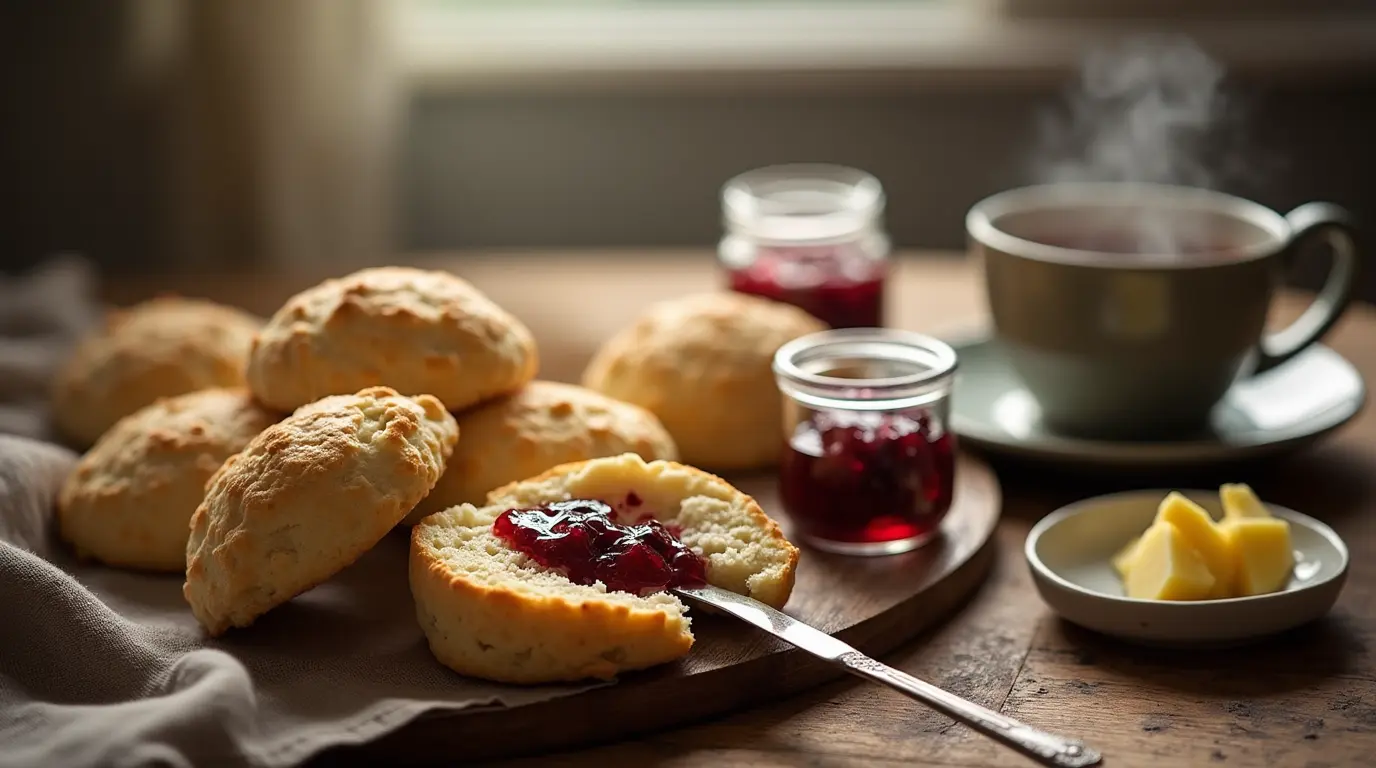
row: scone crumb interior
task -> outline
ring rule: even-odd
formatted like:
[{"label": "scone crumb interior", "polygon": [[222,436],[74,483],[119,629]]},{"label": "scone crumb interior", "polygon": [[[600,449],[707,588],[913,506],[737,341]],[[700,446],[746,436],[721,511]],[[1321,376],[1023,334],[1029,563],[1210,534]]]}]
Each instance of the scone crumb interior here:
[{"label": "scone crumb interior", "polygon": [[557,466],[538,476],[493,490],[486,506],[460,505],[425,517],[412,531],[410,582],[418,620],[436,659],[459,673],[501,682],[541,683],[615,677],[618,673],[665,663],[687,654],[693,643],[685,608],[671,592],[658,592],[643,596],[608,590],[602,582],[580,585],[509,546],[493,532],[493,521],[510,508],[530,509],[566,500],[597,500],[610,505],[621,522],[633,523],[648,515],[680,529],[682,542],[709,559],[707,581],[782,607],[791,592],[798,552],[751,498],[701,470],[662,460],[648,463],[633,453]]}]

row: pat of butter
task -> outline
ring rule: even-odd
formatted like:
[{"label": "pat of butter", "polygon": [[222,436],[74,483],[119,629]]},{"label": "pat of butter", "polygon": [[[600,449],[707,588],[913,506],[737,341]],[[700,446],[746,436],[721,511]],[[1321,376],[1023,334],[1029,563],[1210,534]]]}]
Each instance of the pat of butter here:
[{"label": "pat of butter", "polygon": [[1216,581],[1202,558],[1173,524],[1165,522],[1156,522],[1143,534],[1125,580],[1127,596],[1138,599],[1167,600],[1198,600],[1210,597]]},{"label": "pat of butter", "polygon": [[1224,519],[1270,518],[1271,516],[1265,506],[1247,484],[1225,484],[1220,487],[1220,496],[1224,512]]},{"label": "pat of butter", "polygon": [[1206,510],[1178,492],[1170,492],[1159,506],[1156,521],[1169,523],[1175,527],[1187,546],[1195,550],[1216,581],[1209,597],[1224,598],[1231,596],[1235,561],[1233,550],[1223,533]]},{"label": "pat of butter", "polygon": [[1137,549],[1142,537],[1139,536],[1134,538],[1117,553],[1112,559],[1112,564],[1122,579],[1126,579],[1137,557]]},{"label": "pat of butter", "polygon": [[1129,597],[1164,600],[1216,599],[1268,594],[1285,588],[1295,563],[1287,522],[1273,517],[1249,486],[1242,484],[1224,484],[1219,491],[1224,510],[1224,520],[1216,523],[1208,512],[1178,492],[1170,492],[1159,505],[1154,522],[1144,534],[1130,542],[1112,558],[1112,564],[1123,581]]},{"label": "pat of butter", "polygon": [[1235,565],[1233,580],[1236,596],[1250,596],[1275,592],[1285,587],[1289,580],[1294,563],[1294,559],[1288,523],[1282,519],[1249,517],[1227,519],[1219,526],[1231,550]]}]

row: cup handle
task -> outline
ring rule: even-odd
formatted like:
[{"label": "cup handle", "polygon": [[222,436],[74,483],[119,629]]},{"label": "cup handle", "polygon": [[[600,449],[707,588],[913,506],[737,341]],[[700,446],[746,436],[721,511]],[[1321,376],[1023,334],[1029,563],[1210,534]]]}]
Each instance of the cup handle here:
[{"label": "cup handle", "polygon": [[1285,328],[1265,336],[1260,342],[1254,374],[1260,373],[1280,365],[1319,340],[1339,319],[1349,304],[1356,285],[1359,268],[1360,255],[1356,230],[1349,213],[1336,205],[1315,202],[1299,206],[1286,215],[1292,233],[1290,242],[1286,246],[1286,261],[1299,257],[1314,242],[1325,242],[1332,248],[1333,262],[1324,284],[1314,300],[1301,316]]}]

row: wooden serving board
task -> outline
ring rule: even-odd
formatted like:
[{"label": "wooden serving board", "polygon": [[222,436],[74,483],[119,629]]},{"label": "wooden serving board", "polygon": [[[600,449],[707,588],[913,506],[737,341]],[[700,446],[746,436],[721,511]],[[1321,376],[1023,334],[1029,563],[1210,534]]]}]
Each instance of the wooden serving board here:
[{"label": "wooden serving board", "polygon": [[[348,755],[380,764],[470,761],[539,753],[619,739],[638,733],[696,720],[798,691],[845,673],[734,619],[693,610],[694,649],[678,663],[623,676],[616,684],[528,706],[439,715],[421,719]],[[1000,488],[991,468],[970,454],[960,456],[953,507],[942,526],[942,536],[914,552],[875,558],[838,556],[803,547],[795,588],[785,612],[842,638],[871,655],[881,655],[949,616],[983,580],[993,561],[993,536],[1002,506]],[[769,514],[787,525],[779,509],[774,477],[727,477],[758,500]]]}]

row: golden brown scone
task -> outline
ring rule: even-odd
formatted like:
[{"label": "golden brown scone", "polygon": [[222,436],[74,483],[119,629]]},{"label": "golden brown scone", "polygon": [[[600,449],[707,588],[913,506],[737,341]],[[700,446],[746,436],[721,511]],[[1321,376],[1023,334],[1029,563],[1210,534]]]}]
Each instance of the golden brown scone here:
[{"label": "golden brown scone", "polygon": [[289,410],[328,395],[350,393],[369,386],[386,385],[404,394],[431,394],[454,412],[484,400],[517,390],[536,375],[537,351],[529,329],[467,282],[447,272],[394,267],[364,269],[342,278],[328,280],[289,299],[270,320],[253,343],[247,375],[250,388],[265,404]]},{"label": "golden brown scone", "polygon": [[503,511],[572,499],[603,500],[634,521],[648,515],[681,530],[681,540],[708,561],[707,581],[780,607],[786,603],[794,582],[798,553],[753,499],[713,475],[670,461],[645,462],[633,453],[558,466],[536,477],[495,490],[484,507],[463,504],[427,517],[411,530],[410,582],[420,624],[437,659],[459,673],[501,682],[536,683],[612,677],[621,672],[667,662],[687,654],[693,641],[685,606],[668,592],[641,596],[606,590],[602,584],[580,585],[511,548],[491,532],[492,523]]},{"label": "golden brown scone", "polygon": [[438,484],[404,521],[412,525],[424,516],[461,503],[482,504],[488,492],[505,484],[535,475],[560,464],[632,452],[648,460],[678,458],[674,442],[657,418],[646,410],[575,385],[535,380],[517,393],[481,405],[456,415],[463,438]]},{"label": "golden brown scone", "polygon": [[248,626],[261,614],[328,579],[376,544],[432,487],[442,472],[459,434],[454,420],[437,399],[426,394],[407,398],[388,388],[375,386],[352,395],[331,396],[305,406],[258,435],[241,452],[229,458],[209,480],[204,500],[192,516],[184,593],[197,619],[213,637],[233,626]]},{"label": "golden brown scone", "polygon": [[102,328],[82,340],[55,378],[51,409],[57,428],[67,440],[83,448],[91,445],[118,420],[159,399],[209,388],[242,386],[249,348],[262,320],[239,310],[203,300],[163,297],[110,313]]},{"label": "golden brown scone", "polygon": [[257,404],[244,389],[215,388],[160,400],[120,420],[82,457],[60,491],[58,507],[58,529],[62,538],[72,544],[78,554],[113,566],[144,570],[185,572],[190,517],[204,498],[206,482],[222,463],[280,417]]},{"label": "golden brown scone", "polygon": [[628,327],[605,342],[585,369],[582,383],[589,388],[648,409],[657,416],[675,440],[683,462],[720,471],[770,466],[778,460],[782,447],[782,401],[772,371],[772,356],[786,341],[827,328],[821,321],[790,305],[740,293],[724,292],[693,295],[657,304]]}]

